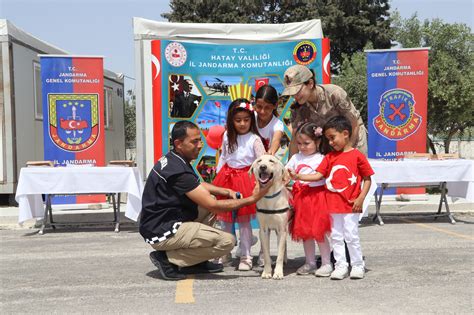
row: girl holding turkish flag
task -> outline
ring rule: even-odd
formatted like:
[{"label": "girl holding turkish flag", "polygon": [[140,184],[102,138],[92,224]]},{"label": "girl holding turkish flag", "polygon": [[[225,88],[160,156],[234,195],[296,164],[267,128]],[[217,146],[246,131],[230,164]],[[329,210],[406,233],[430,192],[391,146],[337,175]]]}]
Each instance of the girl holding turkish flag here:
[{"label": "girl holding turkish flag", "polygon": [[330,277],[334,280],[341,280],[349,275],[349,270],[345,252],[344,241],[347,243],[351,264],[350,279],[363,279],[365,272],[365,268],[361,249],[358,229],[359,215],[362,211],[363,202],[368,193],[371,182],[371,177],[374,173],[366,157],[358,150],[352,147],[351,143],[352,127],[351,122],[344,116],[335,116],[324,125],[323,132],[329,144],[333,150],[326,155],[317,169],[316,174],[304,175],[290,172],[290,176],[294,179],[310,181],[317,181],[326,178],[326,198],[332,221],[331,239],[333,248],[334,257],[336,261],[335,268]]}]

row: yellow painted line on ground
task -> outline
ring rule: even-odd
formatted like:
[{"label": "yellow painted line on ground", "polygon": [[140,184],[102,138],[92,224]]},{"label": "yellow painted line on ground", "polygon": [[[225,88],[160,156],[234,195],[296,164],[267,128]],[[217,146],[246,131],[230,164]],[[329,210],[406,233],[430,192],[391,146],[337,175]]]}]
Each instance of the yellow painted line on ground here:
[{"label": "yellow painted line on ground", "polygon": [[182,304],[186,304],[195,303],[194,295],[193,294],[193,290],[194,276],[188,276],[188,278],[187,279],[178,281],[176,286],[175,303]]},{"label": "yellow painted line on ground", "polygon": [[467,235],[461,234],[444,229],[436,227],[431,226],[426,224],[421,223],[417,223],[414,221],[407,219],[405,219],[401,218],[401,220],[406,222],[409,223],[413,223],[418,226],[428,229],[451,235],[461,238],[470,240],[474,240],[474,237]]}]

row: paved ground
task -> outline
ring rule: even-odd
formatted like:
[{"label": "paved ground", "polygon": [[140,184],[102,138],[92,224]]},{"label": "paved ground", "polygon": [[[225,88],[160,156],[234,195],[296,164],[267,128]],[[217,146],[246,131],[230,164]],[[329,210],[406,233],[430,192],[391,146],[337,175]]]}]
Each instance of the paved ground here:
[{"label": "paved ground", "polygon": [[[473,288],[473,233],[474,213],[456,213],[456,225],[449,224],[447,219],[387,219],[384,226],[375,225],[368,221],[361,226],[362,245],[368,271],[365,279],[336,281],[308,276],[296,276],[295,271],[304,262],[302,244],[288,242],[289,262],[285,269],[286,277],[280,281],[259,279],[259,269],[248,272],[241,272],[227,266],[224,273],[177,282],[163,282],[147,256],[151,248],[143,242],[135,227],[129,224],[119,234],[112,232],[112,227],[49,230],[41,237],[34,228],[12,229],[4,227],[0,231],[0,310],[1,314],[18,313],[149,313],[175,314],[189,312],[201,314],[230,313],[343,313],[473,313]],[[258,249],[254,247],[252,253],[257,254]]]}]

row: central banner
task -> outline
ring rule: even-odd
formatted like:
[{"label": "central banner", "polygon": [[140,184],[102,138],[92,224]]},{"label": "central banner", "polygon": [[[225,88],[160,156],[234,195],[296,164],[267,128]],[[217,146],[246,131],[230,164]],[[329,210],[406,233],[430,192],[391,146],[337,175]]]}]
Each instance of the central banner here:
[{"label": "central banner", "polygon": [[[217,125],[225,126],[227,110],[231,102],[230,95],[231,87],[238,84],[247,85],[251,90],[252,98],[260,86],[267,84],[273,86],[280,96],[283,90],[283,74],[288,67],[297,64],[305,65],[314,71],[318,82],[329,83],[329,68],[329,45],[326,39],[312,39],[307,40],[280,42],[271,42],[263,44],[209,44],[163,40],[152,40],[151,45],[153,108],[154,160],[156,161],[170,149],[169,134],[175,122],[182,120],[190,120],[197,124],[202,131],[204,146],[194,165],[204,180],[211,181],[215,175],[216,153],[204,140],[210,127]],[[278,106],[279,118],[288,126],[287,112],[290,99],[281,97]],[[286,126],[286,136],[278,155],[284,159],[287,153],[285,142],[290,133]],[[324,71],[324,59],[327,55],[326,71]]]}]

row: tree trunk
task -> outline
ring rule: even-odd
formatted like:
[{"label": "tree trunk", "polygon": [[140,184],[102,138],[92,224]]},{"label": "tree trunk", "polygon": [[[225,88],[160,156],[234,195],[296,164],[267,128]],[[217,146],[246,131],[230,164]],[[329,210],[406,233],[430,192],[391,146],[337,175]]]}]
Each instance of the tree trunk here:
[{"label": "tree trunk", "polygon": [[437,154],[436,149],[433,142],[429,136],[427,136],[429,148],[431,149],[432,153],[433,154]]},{"label": "tree trunk", "polygon": [[452,127],[449,132],[446,139],[444,141],[445,149],[445,153],[449,153],[449,149],[451,141],[453,137],[459,130],[460,129],[456,127]]}]

